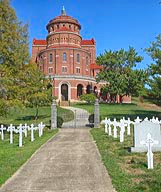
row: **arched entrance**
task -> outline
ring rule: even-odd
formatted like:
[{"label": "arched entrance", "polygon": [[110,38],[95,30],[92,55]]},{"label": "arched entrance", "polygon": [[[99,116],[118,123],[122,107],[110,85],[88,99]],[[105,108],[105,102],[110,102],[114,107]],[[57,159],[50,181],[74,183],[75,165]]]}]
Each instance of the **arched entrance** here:
[{"label": "arched entrance", "polygon": [[66,84],[62,84],[61,87],[61,93],[62,101],[68,101],[68,85]]},{"label": "arched entrance", "polygon": [[77,89],[77,97],[80,97],[83,93],[83,85],[82,84],[78,84]]}]

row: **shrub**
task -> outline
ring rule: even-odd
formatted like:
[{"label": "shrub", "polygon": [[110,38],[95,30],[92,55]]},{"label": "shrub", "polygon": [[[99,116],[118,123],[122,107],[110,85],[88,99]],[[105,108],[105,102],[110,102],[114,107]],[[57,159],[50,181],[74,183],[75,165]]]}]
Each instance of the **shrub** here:
[{"label": "shrub", "polygon": [[89,93],[91,94],[84,94],[80,96],[80,100],[83,101],[85,101],[89,104],[95,103],[96,97],[93,93]]},{"label": "shrub", "polygon": [[88,119],[89,123],[94,123],[94,114],[90,114]]},{"label": "shrub", "polygon": [[64,122],[62,117],[58,116],[57,117],[57,128],[61,128],[63,123]]}]

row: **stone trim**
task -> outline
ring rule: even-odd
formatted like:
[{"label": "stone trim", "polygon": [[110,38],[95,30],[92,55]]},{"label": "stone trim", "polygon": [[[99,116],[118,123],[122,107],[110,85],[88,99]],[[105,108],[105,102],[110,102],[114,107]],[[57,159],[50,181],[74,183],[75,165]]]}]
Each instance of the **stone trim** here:
[{"label": "stone trim", "polygon": [[62,75],[49,75],[51,76],[47,75],[46,78],[54,78],[54,80],[78,80],[93,81],[95,84],[96,82],[95,78],[82,76],[70,75],[64,75],[66,76]]},{"label": "stone trim", "polygon": [[48,52],[52,50],[64,50],[62,49],[66,50],[68,49],[71,50],[76,50],[84,52],[88,54],[89,56],[90,54],[90,52],[88,50],[80,48],[76,48],[70,47],[72,48],[68,47],[58,47],[54,48],[49,48],[41,50],[38,52],[38,55],[42,54],[44,52]]}]

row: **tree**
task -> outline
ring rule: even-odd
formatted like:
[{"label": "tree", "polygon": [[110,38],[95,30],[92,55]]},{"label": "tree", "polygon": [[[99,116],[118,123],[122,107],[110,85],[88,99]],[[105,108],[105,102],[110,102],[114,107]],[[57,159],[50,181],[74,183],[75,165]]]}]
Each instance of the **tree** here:
[{"label": "tree", "polygon": [[35,119],[39,118],[38,117],[38,110],[40,106],[48,105],[51,104],[53,98],[52,95],[52,87],[49,80],[45,78],[43,74],[39,70],[36,64],[32,63],[29,64],[24,66],[24,70],[21,71],[19,79],[20,79],[20,88],[21,92],[19,94],[20,99],[23,101],[26,106],[34,107],[36,108]]},{"label": "tree", "polygon": [[103,65],[104,69],[98,74],[96,78],[97,82],[104,81],[106,82],[104,89],[112,94],[120,95],[120,96],[136,94],[136,93],[140,94],[139,93],[144,86],[145,80],[147,79],[147,75],[146,71],[142,70],[134,69],[135,68],[137,63],[141,62],[143,58],[137,54],[134,48],[130,47],[128,51],[126,51],[122,49],[118,51],[105,51],[105,53],[98,56],[97,61],[98,65]]},{"label": "tree", "polygon": [[22,107],[23,106],[32,106],[36,107],[36,113],[35,117],[38,118],[38,110],[39,106],[46,104],[51,102],[52,98],[51,94],[52,86],[49,87],[49,82],[40,71],[36,65],[36,64],[29,62],[28,36],[28,29],[27,31],[28,26],[21,23],[17,19],[15,11],[10,6],[10,0],[0,0],[0,106],[3,106],[0,111],[0,115],[6,115],[10,108],[18,106]]},{"label": "tree", "polygon": [[[17,79],[19,71],[23,68],[23,64],[24,66],[29,60],[28,38],[28,34],[27,25],[24,25],[18,21],[14,10],[10,6],[10,1],[8,0],[0,0],[0,103],[3,104],[3,109],[11,107],[16,104],[19,105],[20,101],[17,97],[19,91],[17,86],[18,82]],[[4,113],[2,109],[0,114],[4,114]]]},{"label": "tree", "polygon": [[144,50],[146,50],[146,51],[151,57],[154,63],[150,64],[149,67],[150,72],[151,76],[151,78],[149,80],[149,84],[151,88],[150,91],[150,95],[156,99],[159,101],[157,102],[161,102],[161,34],[160,34],[156,37],[156,41],[151,43],[150,47]]}]

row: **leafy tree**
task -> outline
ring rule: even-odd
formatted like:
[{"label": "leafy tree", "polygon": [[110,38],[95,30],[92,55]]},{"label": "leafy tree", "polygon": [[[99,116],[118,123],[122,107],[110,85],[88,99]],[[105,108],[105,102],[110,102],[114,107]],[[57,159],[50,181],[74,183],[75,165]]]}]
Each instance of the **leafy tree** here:
[{"label": "leafy tree", "polygon": [[22,107],[23,106],[32,106],[36,107],[36,119],[38,115],[38,110],[39,106],[49,103],[52,99],[51,94],[51,85],[49,88],[49,80],[45,79],[43,75],[34,63],[29,63],[28,35],[27,25],[23,25],[22,23],[17,20],[16,14],[13,8],[11,8],[9,0],[0,0],[0,106],[3,106],[0,111],[0,115],[6,115],[10,108],[18,106]]},{"label": "leafy tree", "polygon": [[147,73],[143,70],[138,70],[133,68],[135,68],[137,63],[141,62],[143,58],[137,54],[134,48],[130,47],[128,51],[126,51],[122,49],[118,51],[105,51],[105,53],[98,56],[97,61],[98,65],[103,65],[104,69],[98,74],[96,78],[97,82],[104,81],[106,82],[106,86],[104,88],[105,90],[110,92],[112,94],[121,95],[121,96],[125,95],[129,95],[138,93],[139,94],[144,86],[145,81],[147,78]]},{"label": "leafy tree", "polygon": [[151,88],[150,93],[154,98],[158,100],[158,102],[161,102],[161,34],[160,34],[156,37],[156,41],[151,43],[150,47],[146,49],[146,51],[151,57],[154,63],[152,63],[149,67],[150,73],[152,78],[150,78],[149,82],[150,82],[149,84]]},{"label": "leafy tree", "polygon": [[26,25],[21,25],[23,24],[17,20],[16,14],[13,8],[10,7],[10,1],[8,0],[0,0],[0,50],[0,62],[1,68],[8,67],[9,67],[10,71],[13,70],[13,71],[18,70],[21,66],[29,61],[28,36],[28,29],[27,31],[28,26]]},{"label": "leafy tree", "polygon": [[[23,25],[19,22],[17,18],[14,10],[10,5],[10,1],[8,0],[0,0],[0,101],[1,105],[3,102],[3,107],[7,112],[6,108],[13,107],[13,104],[19,105],[21,103],[18,100],[17,96],[19,91],[18,88],[17,83],[18,85],[17,77],[19,72],[23,67],[24,64],[28,62],[29,58],[28,40],[28,36],[27,25]],[[0,115],[4,114],[4,113],[2,109]]]},{"label": "leafy tree", "polygon": [[35,119],[39,118],[38,117],[38,110],[40,106],[48,105],[52,100],[52,87],[49,80],[47,79],[45,79],[44,75],[39,70],[36,64],[32,63],[26,65],[24,65],[22,69],[19,73],[18,78],[18,91],[19,89],[18,97],[23,103],[24,105],[32,107],[35,107],[36,109]]},{"label": "leafy tree", "polygon": [[94,103],[96,99],[96,96],[92,93],[88,94],[83,94],[80,96],[80,100],[83,101],[85,101],[89,104]]}]

